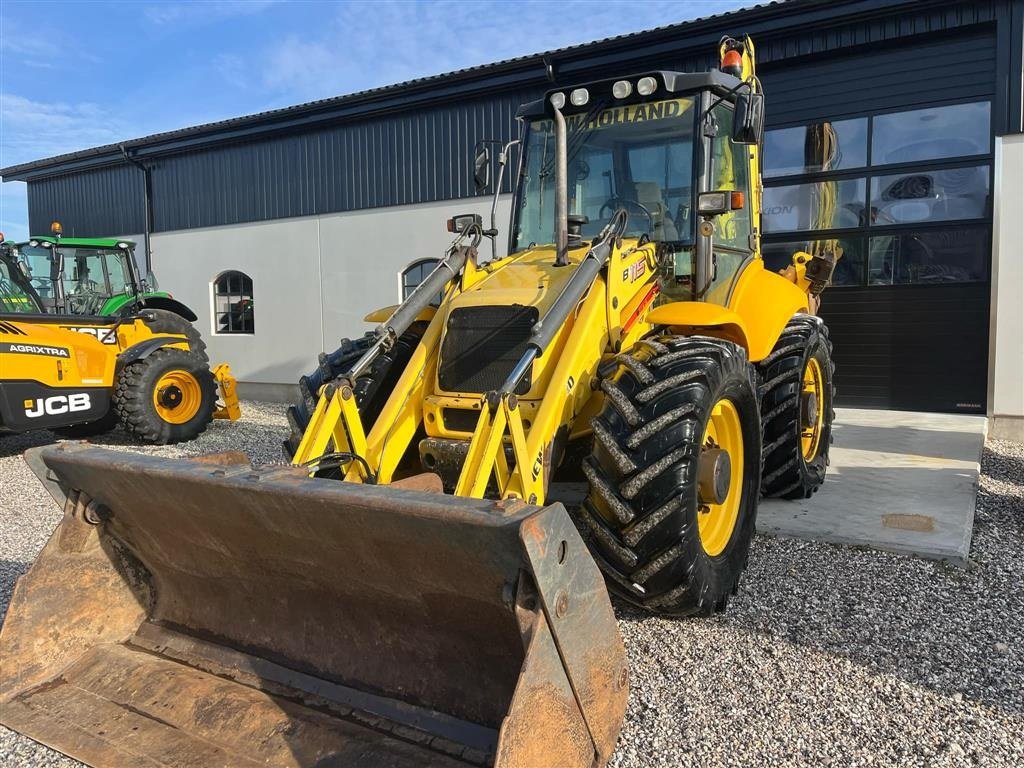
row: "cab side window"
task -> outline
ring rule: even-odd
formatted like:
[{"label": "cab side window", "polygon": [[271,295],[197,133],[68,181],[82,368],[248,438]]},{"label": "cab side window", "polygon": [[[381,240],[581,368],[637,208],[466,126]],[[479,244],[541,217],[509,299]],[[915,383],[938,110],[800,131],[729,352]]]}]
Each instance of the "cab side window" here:
[{"label": "cab side window", "polygon": [[717,126],[717,134],[712,143],[712,175],[713,189],[743,192],[744,204],[742,208],[720,215],[716,221],[715,245],[749,251],[752,228],[750,210],[751,198],[749,190],[748,163],[749,146],[732,142],[733,110],[722,103],[712,110]]}]

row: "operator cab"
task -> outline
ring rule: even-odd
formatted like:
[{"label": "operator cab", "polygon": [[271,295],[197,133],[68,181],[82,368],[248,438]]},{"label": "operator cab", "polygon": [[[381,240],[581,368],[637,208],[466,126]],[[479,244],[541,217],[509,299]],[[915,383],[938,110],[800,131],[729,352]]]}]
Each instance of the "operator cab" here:
[{"label": "operator cab", "polygon": [[109,302],[122,300],[134,295],[134,268],[133,243],[126,241],[63,239],[56,237],[39,237],[14,246],[15,256],[23,265],[33,287],[40,297],[45,310],[78,315],[101,315]]},{"label": "operator cab", "polygon": [[[664,300],[704,300],[725,305],[734,278],[755,254],[756,198],[751,183],[751,146],[761,139],[760,95],[723,65],[723,70],[700,73],[656,72],[548,92],[543,99],[524,105],[517,115],[525,124],[522,158],[509,249],[512,254],[552,242],[556,228],[556,110],[563,115],[566,124],[567,190],[570,247],[577,247],[594,238],[622,207],[629,215],[624,237],[657,244]],[[725,192],[717,197],[701,195]]]}]

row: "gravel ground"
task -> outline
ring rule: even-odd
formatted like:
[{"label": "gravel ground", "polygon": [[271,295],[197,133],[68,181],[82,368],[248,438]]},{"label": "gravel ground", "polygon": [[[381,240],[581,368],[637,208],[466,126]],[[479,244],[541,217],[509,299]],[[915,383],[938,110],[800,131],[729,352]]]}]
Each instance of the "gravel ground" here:
[{"label": "gravel ground", "polygon": [[[646,617],[621,604],[616,606],[632,669],[632,690],[625,728],[611,765],[617,768],[694,765],[737,766],[779,765],[1024,766],[1024,444],[991,441],[986,447],[969,568],[965,569],[873,551],[758,536],[754,543],[750,568],[726,615],[709,620],[671,621]],[[24,449],[53,439],[42,434],[0,438],[0,611],[5,610],[15,579],[26,570],[60,516],[19,456]],[[244,450],[257,463],[280,460],[279,446],[286,429],[281,406],[245,402],[242,423],[216,423],[198,442],[171,448],[137,448],[116,434],[97,441],[112,447],[170,456],[185,456],[231,448]],[[79,766],[76,762],[0,727],[0,766]]]}]

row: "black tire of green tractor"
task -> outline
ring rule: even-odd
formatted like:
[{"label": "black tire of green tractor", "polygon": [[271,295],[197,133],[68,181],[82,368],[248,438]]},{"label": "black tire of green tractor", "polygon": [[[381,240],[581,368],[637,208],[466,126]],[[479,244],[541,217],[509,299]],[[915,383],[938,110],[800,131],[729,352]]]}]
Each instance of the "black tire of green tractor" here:
[{"label": "black tire of green tractor", "polygon": [[189,343],[190,351],[204,361],[208,361],[206,349],[206,344],[201,335],[194,325],[182,316],[168,310],[156,309],[145,309],[145,314],[153,318],[145,321],[146,326],[154,333],[162,333],[182,335],[186,336]]},{"label": "black tire of green tractor", "polygon": [[[286,413],[290,432],[283,444],[284,457],[290,461],[297,450],[319,399],[319,392],[323,385],[348,372],[352,367],[374,343],[376,335],[369,333],[356,340],[342,339],[340,347],[330,354],[321,353],[317,369],[299,379],[300,401],[288,408]],[[378,356],[367,372],[358,378],[355,388],[356,400],[364,428],[369,431],[398,381],[426,329],[426,323],[416,322],[398,339],[392,349]]]},{"label": "black tire of green tractor", "polygon": [[[204,432],[212,421],[218,395],[216,381],[206,361],[193,353],[173,348],[161,348],[142,359],[124,366],[117,375],[113,397],[113,404],[122,426],[133,437],[143,442],[155,444],[174,444],[194,439]],[[199,405],[194,416],[182,424],[173,424],[161,417],[154,402],[154,391],[162,376],[177,370],[187,372],[198,382],[201,394]]]},{"label": "black tire of green tractor", "polygon": [[[818,317],[797,314],[787,325],[771,354],[758,364],[764,447],[761,493],[765,496],[792,499],[809,498],[824,482],[828,464],[834,414],[834,397],[832,347],[827,327]],[[804,457],[801,440],[805,411],[802,399],[803,374],[813,358],[822,372],[824,401],[817,404],[824,416],[815,454],[809,461]]]},{"label": "black tire of green tractor", "polygon": [[[613,592],[649,612],[667,615],[708,615],[725,609],[730,595],[735,594],[747,560],[756,518],[761,451],[759,414],[754,370],[741,346],[708,337],[680,337],[668,335],[642,340],[632,350],[618,356],[615,372],[600,381],[606,399],[601,413],[594,421],[594,451],[582,467],[591,485],[586,501],[576,512],[577,523]],[[697,472],[705,430],[714,406],[726,398],[736,407],[743,443],[744,469],[739,479],[741,496],[735,524],[723,549],[713,557],[706,552],[698,529],[699,510]]]},{"label": "black tire of green tractor", "polygon": [[103,417],[94,421],[82,424],[77,424],[53,429],[54,434],[66,439],[81,439],[105,434],[115,430],[119,423],[119,416],[112,406]]}]

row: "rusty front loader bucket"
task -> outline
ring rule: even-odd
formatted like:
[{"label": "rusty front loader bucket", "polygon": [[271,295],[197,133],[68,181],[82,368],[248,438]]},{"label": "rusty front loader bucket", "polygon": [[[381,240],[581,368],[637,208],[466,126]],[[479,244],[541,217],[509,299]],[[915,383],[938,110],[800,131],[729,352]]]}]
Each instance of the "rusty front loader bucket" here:
[{"label": "rusty front loader bucket", "polygon": [[534,768],[604,765],[615,745],[627,702],[627,672],[624,651],[601,576],[563,508],[464,499],[413,489],[430,483],[383,487],[309,478],[289,466],[253,470],[240,456],[227,455],[203,461],[166,460],[69,444],[32,450],[25,457],[66,513],[63,521],[16,589],[0,637],[0,722],[94,766],[183,766],[450,767],[470,765]]}]

